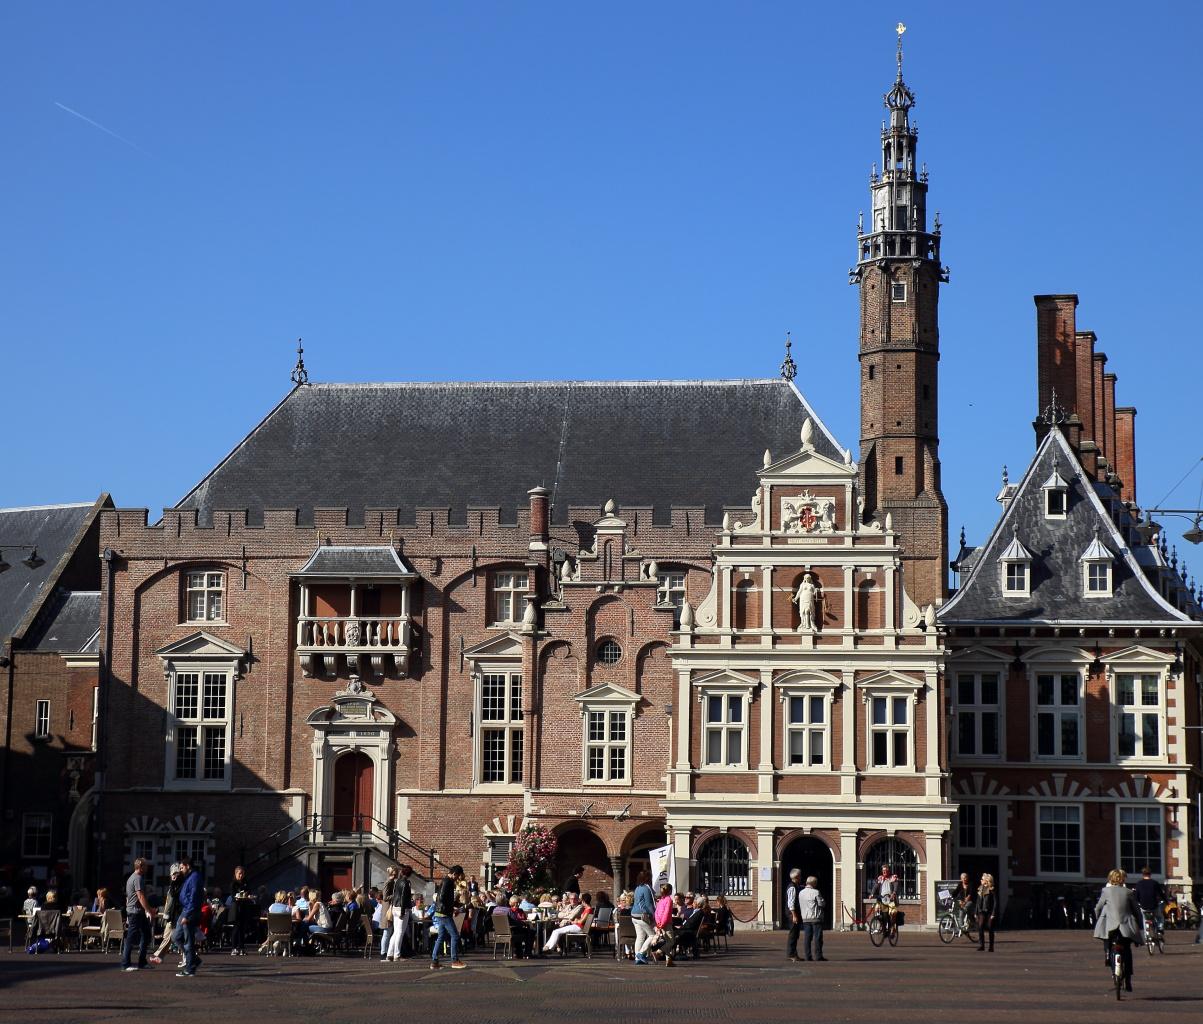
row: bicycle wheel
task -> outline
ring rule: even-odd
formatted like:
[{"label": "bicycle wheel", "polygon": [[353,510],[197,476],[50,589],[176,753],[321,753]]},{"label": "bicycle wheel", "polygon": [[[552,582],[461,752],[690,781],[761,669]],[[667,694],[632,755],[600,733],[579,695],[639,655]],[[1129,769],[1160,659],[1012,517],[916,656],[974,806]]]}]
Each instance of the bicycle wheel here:
[{"label": "bicycle wheel", "polygon": [[972,942],[978,942],[977,924],[974,918],[970,917],[966,921],[965,925],[963,929],[963,934]]},{"label": "bicycle wheel", "polygon": [[953,942],[956,937],[957,933],[956,923],[950,915],[944,915],[939,919],[938,926],[938,932],[940,940],[946,944]]},{"label": "bicycle wheel", "polygon": [[869,921],[868,930],[870,940],[875,947],[879,947],[883,944],[885,937],[885,932],[881,917],[875,916]]},{"label": "bicycle wheel", "polygon": [[1159,953],[1164,954],[1164,938],[1162,933],[1158,932],[1156,938],[1156,946]]},{"label": "bicycle wheel", "polygon": [[892,919],[886,932],[887,937],[891,946],[897,946],[899,935],[897,922]]}]

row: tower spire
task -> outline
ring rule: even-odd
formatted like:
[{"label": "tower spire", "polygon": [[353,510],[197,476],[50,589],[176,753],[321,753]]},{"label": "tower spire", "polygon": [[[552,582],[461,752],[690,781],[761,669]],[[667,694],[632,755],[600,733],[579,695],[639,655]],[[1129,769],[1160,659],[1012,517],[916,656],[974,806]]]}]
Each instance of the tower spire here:
[{"label": "tower spire", "polygon": [[297,349],[297,362],[291,374],[291,381],[296,385],[300,386],[307,385],[309,381],[308,373],[304,364],[303,355],[302,339],[298,338]]}]

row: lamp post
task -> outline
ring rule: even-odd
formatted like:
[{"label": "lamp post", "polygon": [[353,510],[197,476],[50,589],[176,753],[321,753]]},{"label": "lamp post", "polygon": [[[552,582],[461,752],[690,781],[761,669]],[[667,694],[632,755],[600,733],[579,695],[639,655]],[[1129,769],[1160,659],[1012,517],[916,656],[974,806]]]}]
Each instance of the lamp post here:
[{"label": "lamp post", "polygon": [[0,574],[12,567],[4,558],[4,548],[30,551],[28,556],[21,560],[28,569],[33,570],[46,563],[38,554],[36,545],[12,543],[0,543]]},{"label": "lamp post", "polygon": [[1146,543],[1151,542],[1161,530],[1161,524],[1154,521],[1153,516],[1171,516],[1186,519],[1192,523],[1192,527],[1183,533],[1183,539],[1192,544],[1203,544],[1203,509],[1148,508],[1143,510],[1145,519],[1136,527],[1136,531]]}]

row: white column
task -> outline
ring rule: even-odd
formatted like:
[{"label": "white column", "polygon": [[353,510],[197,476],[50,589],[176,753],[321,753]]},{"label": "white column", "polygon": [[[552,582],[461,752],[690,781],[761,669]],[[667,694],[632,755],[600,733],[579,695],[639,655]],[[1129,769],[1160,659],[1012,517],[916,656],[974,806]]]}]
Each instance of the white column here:
[{"label": "white column", "polygon": [[[840,883],[837,898],[855,913],[858,907],[859,897],[857,889],[857,832],[840,832]],[[832,917],[834,923],[844,919],[842,907],[834,907]]]},{"label": "white column", "polygon": [[[772,566],[765,565],[762,570],[762,628],[767,631],[772,631],[773,580],[773,570]],[[767,642],[771,644],[771,639]]]},{"label": "white column", "polygon": [[[773,880],[776,876],[774,853],[774,833],[772,829],[767,830],[758,828],[756,832],[757,842],[757,853],[753,867],[756,883],[756,898],[764,907],[764,920],[770,924],[777,924],[780,912],[778,905],[779,901],[773,897]],[[766,868],[769,878],[765,880]]]},{"label": "white column", "polygon": [[731,602],[732,571],[730,566],[723,566],[720,571],[720,592],[719,626],[724,634],[721,638],[721,645],[728,647],[732,645],[731,632],[733,628]]},{"label": "white column", "polygon": [[690,865],[690,828],[678,827],[674,829],[672,842],[676,876],[676,891],[687,891],[692,888],[692,883]]},{"label": "white column", "polygon": [[927,907],[926,924],[933,925],[937,924],[936,882],[944,875],[942,834],[937,833],[926,833],[926,874],[924,880]]},{"label": "white column", "polygon": [[840,755],[841,785],[841,795],[852,796],[856,793],[855,759],[856,725],[859,701],[854,682],[854,672],[846,669],[842,674],[841,696],[842,700],[842,743]]},{"label": "white column", "polygon": [[760,728],[758,793],[771,795],[773,791],[773,766],[772,761],[773,733],[773,718],[776,708],[772,683],[772,669],[761,669],[760,674],[760,692],[759,696],[760,712]]},{"label": "white column", "polygon": [[896,585],[897,573],[892,561],[884,568],[885,586],[885,629],[891,631],[895,629],[895,609],[897,601]]},{"label": "white column", "polygon": [[358,585],[352,584],[350,588],[350,609],[349,616],[353,618],[357,617],[358,611]]},{"label": "white column", "polygon": [[691,790],[690,748],[693,706],[689,670],[678,672],[678,692],[674,715],[674,721],[676,732],[676,752],[674,769],[670,776],[669,797],[688,796]]},{"label": "white column", "polygon": [[843,586],[845,613],[845,620],[843,625],[844,647],[854,646],[854,631],[860,628],[860,624],[855,622],[854,595],[854,575],[855,567],[851,564],[845,564],[844,569],[844,582]]},{"label": "white column", "polygon": [[939,797],[940,767],[939,759],[940,739],[940,724],[943,718],[939,688],[938,671],[933,667],[924,672],[926,685],[924,699],[926,744],[927,746],[925,771],[928,777],[927,788],[927,796]]}]

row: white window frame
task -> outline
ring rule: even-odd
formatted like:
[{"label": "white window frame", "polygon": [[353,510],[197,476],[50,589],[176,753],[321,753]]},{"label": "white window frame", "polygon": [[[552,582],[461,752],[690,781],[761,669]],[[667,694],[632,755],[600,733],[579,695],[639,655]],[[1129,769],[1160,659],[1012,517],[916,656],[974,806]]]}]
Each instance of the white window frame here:
[{"label": "white window frame", "polygon": [[[484,854],[484,874],[485,884],[490,886],[496,883],[498,877],[508,865],[516,837],[515,835],[489,835],[486,840],[487,844]],[[499,860],[499,853],[504,853],[504,858]]]},{"label": "white window frame", "polygon": [[[890,298],[892,303],[897,304],[905,304],[907,300],[907,286],[905,282],[892,281],[890,285]],[[897,296],[896,289],[901,289],[901,295]]]},{"label": "white window frame", "polygon": [[[1166,698],[1168,686],[1167,670],[1160,666],[1123,665],[1114,668],[1108,665],[1107,675],[1112,695],[1111,747],[1116,761],[1123,763],[1159,763],[1167,760]],[[1132,708],[1134,717],[1149,714],[1154,715],[1157,723],[1158,753],[1151,755],[1145,753],[1142,732],[1137,729],[1136,748],[1139,752],[1125,755],[1120,748],[1121,726],[1127,708]],[[1157,703],[1150,705],[1142,703],[1127,705],[1120,703],[1120,688],[1122,676],[1134,677],[1134,696],[1138,699],[1142,696],[1140,682],[1145,677],[1156,678],[1158,694]]]},{"label": "white window frame", "polygon": [[178,862],[182,856],[188,856],[193,870],[198,870],[198,865],[201,865],[202,877],[211,877],[213,845],[213,837],[207,833],[173,833],[170,840],[171,858],[172,862]]},{"label": "white window frame", "polygon": [[[896,774],[900,771],[914,770],[915,761],[915,735],[917,702],[917,685],[915,688],[889,687],[877,687],[864,690],[865,720],[865,774]],[[874,735],[884,732],[888,735],[887,744],[888,765],[875,765],[873,755]],[[895,745],[892,737],[901,731],[906,737],[906,760],[903,764],[896,761],[894,755]],[[874,724],[875,700],[887,699],[887,724]],[[894,699],[903,700],[907,718],[904,724],[898,725],[893,722],[896,705]]]},{"label": "white window frame", "polygon": [[[709,685],[699,689],[698,701],[701,706],[700,723],[700,734],[701,742],[699,752],[700,769],[707,772],[731,772],[748,770],[750,733],[749,720],[751,709],[751,690],[743,687]],[[724,737],[721,741],[724,755],[721,762],[709,762],[709,736],[712,731],[720,731]],[[723,716],[720,722],[711,723],[709,716],[711,697],[722,699]],[[733,763],[729,756],[731,733],[740,734],[741,758]],[[730,712],[732,699],[740,702],[741,722],[732,723]]]},{"label": "white window frame", "polygon": [[[582,784],[593,787],[621,786],[628,787],[632,784],[632,755],[633,705],[626,702],[608,701],[590,701],[581,705],[582,723]],[[600,750],[602,754],[603,777],[599,779],[590,778],[590,750]],[[612,750],[622,750],[624,759],[624,772],[618,776],[611,776],[611,754]],[[591,715],[603,715],[603,740],[591,739]],[[610,737],[615,720],[622,722],[625,739],[615,740]]]},{"label": "white window frame", "polygon": [[[1111,560],[1099,559],[1092,559],[1082,561],[1082,584],[1084,597],[1091,599],[1109,598],[1113,596],[1114,574]],[[1101,570],[1104,575],[1103,581],[1104,585],[1099,589],[1092,589],[1092,570]]]},{"label": "white window frame", "polygon": [[1131,868],[1123,868],[1123,829],[1125,824],[1145,827],[1149,823],[1124,823],[1123,818],[1125,811],[1156,811],[1158,818],[1157,825],[1160,849],[1159,862],[1153,869],[1152,876],[1166,878],[1166,867],[1167,856],[1166,843],[1166,817],[1163,805],[1156,803],[1130,804],[1122,803],[1118,805],[1115,817],[1116,839],[1116,864],[1131,875],[1138,874],[1147,861],[1136,864]]},{"label": "white window frame", "polygon": [[[961,803],[958,813],[957,829],[955,835],[957,849],[961,851],[986,852],[996,852],[1003,848],[1002,838],[1006,822],[1005,805],[1000,803],[991,801],[983,802],[966,801]],[[983,843],[984,825],[982,812],[989,808],[995,817],[994,825],[995,841],[992,845]],[[970,845],[962,842],[963,821],[961,816],[972,809],[974,820],[970,828],[973,834],[973,841]]]},{"label": "white window frame", "polygon": [[[1086,761],[1086,739],[1084,715],[1086,673],[1081,666],[1048,664],[1033,667],[1029,673],[1031,710],[1030,727],[1030,748],[1032,761],[1044,763],[1052,762],[1079,763]],[[1061,717],[1072,713],[1062,709],[1076,707],[1077,726],[1078,753],[1067,755],[1061,752]],[[1039,749],[1039,718],[1040,714],[1052,714],[1056,719],[1054,738],[1057,752],[1052,754],[1042,754]],[[1060,704],[1062,676],[1077,675],[1077,706]],[[1051,676],[1055,678],[1054,689],[1055,704],[1039,705],[1039,676]]]},{"label": "white window frame", "polygon": [[[227,575],[224,570],[208,569],[185,569],[184,574],[184,623],[200,623],[223,624],[227,622]],[[193,597],[197,594],[201,595],[203,607],[203,616],[193,617]],[[215,595],[218,602],[217,614],[212,614],[212,599]],[[199,577],[200,584],[196,586]]]},{"label": "white window frame", "polygon": [[[1043,491],[1044,497],[1044,518],[1051,520],[1066,520],[1068,515],[1068,489],[1059,487],[1044,487]],[[1051,494],[1057,494],[1061,496],[1061,511],[1058,513],[1051,510],[1049,502]]]},{"label": "white window frame", "polygon": [[[511,626],[522,621],[525,610],[525,597],[529,592],[529,574],[523,569],[499,569],[492,572],[490,578],[490,624],[498,626]],[[503,596],[508,609],[508,618],[502,607]]]},{"label": "white window frame", "polygon": [[685,570],[668,569],[657,573],[657,605],[661,607],[673,607],[673,623],[674,629],[679,627],[681,613],[687,594],[687,574]]},{"label": "white window frame", "polygon": [[35,739],[49,739],[51,735],[50,724],[50,699],[37,699],[35,703],[35,721],[33,735]]},{"label": "white window frame", "polygon": [[[778,699],[781,706],[781,728],[780,769],[783,773],[800,774],[828,773],[834,770],[832,744],[832,711],[834,703],[834,687],[825,681],[808,684],[794,682],[778,686]],[[810,734],[817,732],[823,736],[824,755],[825,759],[821,765],[804,764],[798,765],[791,763],[791,736],[799,731],[807,737],[805,747],[808,759],[811,751]],[[792,699],[803,699],[806,703],[806,721],[802,724],[791,723],[791,703]],[[824,720],[818,727],[811,721],[812,701],[817,699],[822,701]]]},{"label": "white window frame", "polygon": [[[54,850],[54,817],[51,812],[34,811],[22,813],[21,844],[22,858],[27,859],[47,860],[52,857]],[[31,851],[29,842],[31,826],[34,821],[43,821],[46,840],[46,847],[44,852],[40,852],[36,849]]]},{"label": "white window frame", "polygon": [[[1084,878],[1085,843],[1084,828],[1084,807],[1081,803],[1065,802],[1045,802],[1035,804],[1036,826],[1035,834],[1036,840],[1036,877],[1047,879],[1080,880]],[[1077,813],[1078,841],[1078,870],[1069,872],[1045,871],[1044,866],[1042,827],[1042,814],[1044,810],[1056,808],[1074,809]]]},{"label": "white window frame", "polygon": [[[473,745],[473,773],[474,787],[488,790],[521,791],[524,785],[526,744],[526,712],[521,663],[510,662],[504,663],[481,663],[474,672]],[[484,781],[484,744],[486,731],[500,731],[504,732],[503,747],[503,779]],[[500,719],[483,719],[485,677],[504,676],[506,680],[503,700],[504,716]],[[514,734],[521,735],[521,778],[514,779]],[[518,699],[518,716],[514,711],[515,685]]]},{"label": "white window frame", "polygon": [[[1007,677],[1007,669],[1005,665],[998,664],[989,666],[953,666],[948,670],[953,679],[954,692],[953,707],[953,746],[957,760],[995,762],[1004,759],[1006,748],[1005,715],[1005,685]],[[982,752],[982,715],[992,710],[997,715],[998,752],[991,754]],[[967,753],[960,748],[960,718],[961,714],[972,714],[974,718],[975,753]],[[996,681],[998,701],[993,704],[981,703],[982,677],[987,675],[994,676]],[[960,685],[964,677],[973,679],[975,704],[962,704],[960,698]]]},{"label": "white window frame", "polygon": [[[182,662],[167,671],[167,721],[164,770],[164,788],[172,790],[228,790],[232,787],[234,712],[238,669],[228,662]],[[179,746],[182,729],[198,729],[196,778],[177,777]],[[219,778],[205,778],[205,730],[220,731],[223,737],[223,775]],[[197,679],[196,715],[184,718],[177,715],[177,689],[181,676],[193,676]],[[225,713],[221,716],[205,715],[206,676],[225,677]]]},{"label": "white window frame", "polygon": [[[1001,569],[1001,583],[1003,597],[1030,597],[1031,587],[1031,562],[1026,559],[1004,559],[1000,561]],[[1011,588],[1010,571],[1012,567],[1021,568],[1023,572],[1023,588]]]}]

